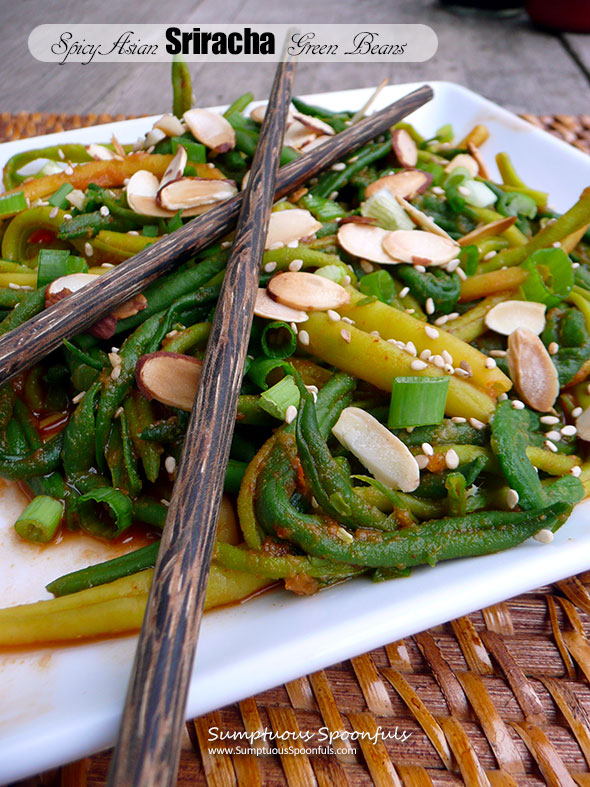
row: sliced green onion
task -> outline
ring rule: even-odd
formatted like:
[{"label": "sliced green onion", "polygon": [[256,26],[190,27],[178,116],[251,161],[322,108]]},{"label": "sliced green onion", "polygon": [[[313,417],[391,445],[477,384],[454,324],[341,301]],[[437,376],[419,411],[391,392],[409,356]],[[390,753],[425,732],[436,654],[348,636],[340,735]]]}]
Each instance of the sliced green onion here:
[{"label": "sliced green onion", "polygon": [[374,218],[380,227],[387,230],[410,230],[414,228],[414,224],[408,215],[398,202],[394,195],[386,188],[382,188],[371,196],[361,204],[361,215],[365,217]]},{"label": "sliced green onion", "polygon": [[537,214],[537,206],[534,200],[526,194],[515,192],[508,192],[500,196],[496,208],[501,214],[507,216],[514,216],[525,217],[531,219],[535,218]]},{"label": "sliced green onion", "polygon": [[550,249],[540,249],[531,254],[529,258],[522,263],[521,267],[529,272],[529,276],[521,286],[521,292],[526,300],[536,301],[544,304],[549,308],[554,307],[569,295],[574,285],[574,273],[571,261],[566,253],[561,248],[552,248]]},{"label": "sliced green onion", "polygon": [[142,229],[142,235],[146,237],[157,237],[159,233],[159,229],[157,225],[144,225]]},{"label": "sliced green onion", "polygon": [[468,277],[475,273],[479,259],[479,249],[475,244],[471,244],[462,248],[461,252],[459,254],[462,270],[463,269]]},{"label": "sliced green onion", "polygon": [[347,275],[345,270],[342,266],[330,264],[325,266],[324,266],[315,271],[315,274],[331,280],[338,284],[342,284],[345,276]]},{"label": "sliced green onion", "polygon": [[290,326],[281,321],[276,321],[265,325],[261,333],[260,340],[263,353],[270,358],[286,358],[291,356],[295,350],[297,342],[295,333]]},{"label": "sliced green onion", "polygon": [[35,177],[49,176],[56,174],[63,174],[65,167],[60,165],[61,164],[55,161],[49,160],[44,165],[36,174]]},{"label": "sliced green onion", "polygon": [[265,390],[269,388],[268,378],[271,373],[277,370],[282,370],[285,375],[293,374],[293,367],[287,361],[277,358],[260,357],[251,362],[247,372],[250,378],[260,389]]},{"label": "sliced green onion", "polygon": [[187,165],[184,169],[183,174],[184,177],[192,177],[197,175],[197,171],[196,168],[191,165]]},{"label": "sliced green onion", "polygon": [[88,266],[85,260],[79,257],[71,255],[68,250],[42,249],[39,253],[37,275],[37,288],[43,287],[60,277],[74,273],[84,272],[88,272]]},{"label": "sliced green onion", "polygon": [[14,526],[17,533],[23,539],[34,542],[47,543],[53,538],[63,516],[63,502],[47,495],[40,495],[33,499],[18,518]]},{"label": "sliced green onion", "polygon": [[346,210],[337,202],[328,198],[320,197],[311,193],[307,193],[300,201],[303,206],[310,211],[317,220],[323,223],[329,222],[346,215]]},{"label": "sliced green onion", "polygon": [[23,192],[18,192],[6,196],[0,197],[0,217],[9,216],[26,209],[28,207],[26,199]]},{"label": "sliced green onion", "polygon": [[293,406],[298,407],[300,399],[300,393],[298,388],[291,375],[287,375],[272,387],[262,393],[259,398],[259,403],[260,407],[272,416],[284,421],[288,407]]},{"label": "sliced green onion", "polygon": [[[462,192],[466,203],[472,206],[483,208],[493,205],[497,200],[495,193],[490,189],[483,182],[470,179],[463,182],[462,187]],[[463,193],[466,189],[469,193]]]},{"label": "sliced green onion", "polygon": [[121,491],[110,487],[100,487],[84,494],[79,497],[77,502],[81,504],[94,502],[95,503],[101,504],[110,510],[111,518],[111,525],[104,528],[106,537],[114,538],[128,528],[132,523],[132,503],[129,497]]},{"label": "sliced green onion", "polygon": [[194,163],[206,163],[206,150],[205,146],[201,144],[184,137],[173,137],[170,139],[172,152],[176,154],[179,144],[186,149],[188,160]]},{"label": "sliced green onion", "polygon": [[180,209],[172,218],[167,221],[167,229],[169,233],[171,233],[181,228],[183,225],[181,216],[182,212]]},{"label": "sliced green onion", "polygon": [[390,429],[397,428],[439,424],[443,421],[449,382],[449,377],[425,377],[398,377],[393,380],[388,426]]},{"label": "sliced green onion", "polygon": [[63,210],[70,206],[70,204],[65,197],[75,189],[70,183],[64,183],[55,193],[47,199],[50,204]]},{"label": "sliced green onion", "polygon": [[394,282],[390,274],[384,270],[379,270],[362,277],[359,282],[359,288],[362,293],[373,296],[384,303],[391,304],[396,296],[396,292]]}]

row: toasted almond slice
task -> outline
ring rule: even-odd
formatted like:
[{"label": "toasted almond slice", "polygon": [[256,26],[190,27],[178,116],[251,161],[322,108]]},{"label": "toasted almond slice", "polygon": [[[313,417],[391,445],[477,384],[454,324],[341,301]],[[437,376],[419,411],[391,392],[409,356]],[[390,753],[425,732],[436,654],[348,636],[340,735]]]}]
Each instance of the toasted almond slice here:
[{"label": "toasted almond slice", "polygon": [[157,202],[164,208],[170,211],[185,210],[213,203],[219,202],[232,197],[238,192],[234,181],[194,177],[184,177],[166,184],[158,191]]},{"label": "toasted almond slice", "polygon": [[166,210],[156,203],[156,198],[160,184],[158,178],[151,172],[144,170],[139,170],[130,178],[126,188],[127,201],[131,209],[138,213],[145,215],[159,217],[173,217],[174,211]]},{"label": "toasted almond slice", "polygon": [[259,288],[257,292],[254,310],[254,314],[263,318],[282,321],[288,323],[301,323],[308,320],[308,316],[306,312],[285,305],[269,297],[265,288]]},{"label": "toasted almond slice", "polygon": [[303,312],[312,311],[326,311],[330,309],[336,309],[350,301],[350,295],[344,287],[322,276],[304,272],[284,272],[273,277],[268,283],[267,292],[270,297],[281,304]]},{"label": "toasted almond slice", "polygon": [[392,175],[387,175],[370,184],[365,190],[365,198],[367,198],[384,187],[389,189],[392,194],[401,196],[406,199],[410,199],[426,190],[432,182],[432,175],[421,170],[417,169],[407,169]]},{"label": "toasted almond slice", "polygon": [[477,175],[480,167],[474,157],[469,154],[460,153],[454,157],[445,168],[445,172],[449,173],[458,167],[465,168],[473,178]]},{"label": "toasted almond slice", "polygon": [[419,230],[396,230],[386,234],[383,243],[383,248],[395,261],[428,266],[438,266],[443,265],[456,257],[459,251],[459,246],[455,241],[430,232]]},{"label": "toasted almond slice", "polygon": [[337,235],[337,239],[340,246],[351,255],[373,262],[392,265],[397,263],[386,251],[383,246],[383,242],[389,231],[378,227],[356,222],[350,222],[340,224]]},{"label": "toasted almond slice", "polygon": [[297,150],[300,149],[314,140],[317,135],[315,131],[307,127],[298,121],[294,121],[287,129],[284,136],[284,144]]},{"label": "toasted almond slice", "polygon": [[587,407],[577,419],[575,423],[577,431],[578,436],[582,439],[586,441],[590,441],[590,407]]},{"label": "toasted almond slice", "polygon": [[105,161],[110,160],[121,160],[122,157],[102,144],[93,143],[86,146],[86,151],[93,159]]},{"label": "toasted almond slice", "polygon": [[190,131],[197,140],[211,149],[219,153],[227,152],[235,147],[235,133],[230,123],[222,115],[206,109],[190,109],[182,115]]},{"label": "toasted almond slice", "polygon": [[269,249],[278,243],[287,244],[311,235],[321,228],[321,223],[317,221],[309,211],[305,209],[295,208],[271,213],[268,228],[265,248]]},{"label": "toasted almond slice", "polygon": [[185,128],[181,122],[176,116],[169,114],[164,114],[161,118],[154,123],[153,128],[156,128],[162,131],[167,137],[179,136],[183,135],[185,131]]},{"label": "toasted almond slice", "polygon": [[126,154],[124,149],[115,134],[112,134],[111,140],[111,144],[112,144],[115,151],[119,157],[124,158]]},{"label": "toasted almond slice", "polygon": [[166,139],[166,133],[162,130],[158,128],[153,128],[145,134],[145,141],[144,148],[148,149],[153,146]]},{"label": "toasted almond slice", "polygon": [[58,278],[51,282],[46,288],[46,297],[55,295],[64,290],[68,290],[70,294],[75,292],[81,289],[85,286],[98,278],[98,274],[82,273],[76,273],[66,275]]},{"label": "toasted almond slice", "polygon": [[538,336],[524,328],[518,328],[509,335],[508,342],[508,348],[506,357],[511,377],[516,390],[524,402],[534,409],[540,412],[546,412],[551,409],[559,393],[559,383],[557,371],[546,348]]},{"label": "toasted almond slice", "polygon": [[418,151],[416,143],[405,129],[395,129],[392,133],[392,148],[400,165],[406,168],[411,168],[415,167],[418,159]]},{"label": "toasted almond slice", "polygon": [[388,487],[406,492],[412,492],[420,485],[420,470],[416,460],[405,444],[394,435],[373,416],[364,410],[354,407],[347,407],[342,412],[332,431],[338,441],[362,463],[376,479]]},{"label": "toasted almond slice", "polygon": [[323,144],[330,138],[326,135],[319,135],[309,142],[303,146],[300,150],[302,153],[306,153]]},{"label": "toasted almond slice", "polygon": [[484,320],[485,325],[490,329],[504,336],[510,336],[516,329],[523,328],[538,336],[543,330],[545,326],[545,316],[546,308],[544,304],[532,301],[507,300],[497,304],[486,313]]},{"label": "toasted almond slice", "polygon": [[184,354],[162,351],[158,351],[140,357],[136,365],[135,374],[138,387],[142,394],[149,400],[154,399],[167,405],[187,411],[191,410],[197,390],[202,364],[198,359]]},{"label": "toasted almond slice", "polygon": [[517,220],[517,216],[507,216],[489,223],[480,225],[470,232],[458,240],[459,246],[465,246],[474,243],[482,238],[500,234],[511,227]]},{"label": "toasted almond slice", "polygon": [[472,142],[468,142],[467,146],[470,154],[474,158],[478,165],[478,175],[483,178],[489,180],[491,177],[489,170],[479,148]]},{"label": "toasted almond slice", "polygon": [[310,116],[293,109],[292,114],[293,119],[298,121],[305,126],[314,130],[317,134],[331,136],[335,134],[334,130],[330,125],[316,117]]},{"label": "toasted almond slice", "polygon": [[[250,118],[256,122],[261,124],[264,119],[268,105],[266,103],[258,106],[252,109],[250,113]],[[294,109],[292,105],[289,108],[286,123],[287,128],[293,121],[294,119]]]},{"label": "toasted almond slice", "polygon": [[395,195],[397,200],[414,222],[416,224],[425,230],[431,232],[449,240],[453,240],[447,232],[436,224],[429,216],[414,206],[402,197]]},{"label": "toasted almond slice", "polygon": [[170,182],[180,179],[183,175],[187,162],[187,156],[186,149],[180,144],[176,153],[165,172],[160,182],[160,189],[161,189]]}]

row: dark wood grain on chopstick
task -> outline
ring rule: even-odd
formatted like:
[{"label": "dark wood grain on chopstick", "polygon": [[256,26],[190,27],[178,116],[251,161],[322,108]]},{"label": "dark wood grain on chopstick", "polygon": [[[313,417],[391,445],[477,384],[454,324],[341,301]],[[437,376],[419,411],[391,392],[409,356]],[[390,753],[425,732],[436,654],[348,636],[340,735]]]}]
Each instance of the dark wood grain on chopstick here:
[{"label": "dark wood grain on chopstick", "polygon": [[251,325],[259,275],[293,81],[294,63],[280,62],[243,201],[236,234],[213,324],[162,540],[136,656],[109,781],[112,786],[163,787],[175,783],[180,751],[180,740],[188,687],[204,602],[221,498]]},{"label": "dark wood grain on chopstick", "polygon": [[[119,304],[145,289],[147,285],[231,230],[237,220],[243,197],[241,192],[236,197],[222,203],[113,269],[82,289],[0,338],[0,383],[4,382],[35,363],[59,346],[64,338],[69,338],[83,331],[110,312]],[[276,199],[286,195],[338,159],[366,143],[430,100],[434,94],[429,86],[423,86],[366,119],[340,133],[295,161],[281,168],[276,183]]]}]

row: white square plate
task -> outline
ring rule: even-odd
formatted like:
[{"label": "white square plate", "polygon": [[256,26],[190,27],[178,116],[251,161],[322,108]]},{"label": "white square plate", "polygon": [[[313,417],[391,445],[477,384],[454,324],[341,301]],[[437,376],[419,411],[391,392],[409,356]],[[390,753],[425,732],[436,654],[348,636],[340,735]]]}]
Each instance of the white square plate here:
[{"label": "white square plate", "polygon": [[[415,570],[410,578],[375,584],[364,577],[302,599],[284,591],[266,594],[244,605],[207,613],[202,628],[187,708],[188,719],[331,664],[590,567],[590,503],[579,504],[569,520],[549,546],[531,540],[513,550],[490,556],[450,562]],[[103,749],[114,742],[136,642],[135,636],[71,646],[0,655],[0,783],[16,780]],[[549,191],[553,208],[564,212],[590,182],[590,158],[467,89],[451,83],[434,82],[435,99],[409,118],[427,137],[443,124],[451,121],[459,138],[478,122],[488,125],[491,135],[482,150],[491,164],[497,151],[509,151],[522,178],[533,187]],[[68,539],[62,545],[40,548],[18,542],[11,527],[24,501],[11,485],[3,495],[0,516],[0,589],[2,606],[46,598],[45,583],[67,571],[104,559],[101,545]],[[153,119],[145,118],[8,143],[0,146],[0,165],[18,151],[67,142],[106,142],[114,131],[121,142],[130,143],[152,126]],[[372,93],[372,88],[309,96],[309,100],[336,110],[360,108]],[[388,86],[378,97],[375,110],[416,88],[418,84]]]}]

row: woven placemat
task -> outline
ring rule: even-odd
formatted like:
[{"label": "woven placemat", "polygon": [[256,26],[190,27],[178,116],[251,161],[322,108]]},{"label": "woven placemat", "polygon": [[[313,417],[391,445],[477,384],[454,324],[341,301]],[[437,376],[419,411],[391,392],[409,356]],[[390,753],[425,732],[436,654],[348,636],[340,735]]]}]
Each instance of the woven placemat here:
[{"label": "woven placemat", "polygon": [[[464,785],[471,787],[530,787],[546,784],[555,787],[590,786],[590,572],[547,586],[262,693],[188,723],[178,780],[180,787],[246,787],[287,785],[291,787],[414,787]],[[213,753],[207,731],[213,727],[228,732],[253,732],[266,729],[284,735],[284,746],[325,747],[322,736],[343,731],[365,735],[337,753],[239,754],[234,747],[250,745],[241,739],[223,742],[235,753]],[[121,116],[93,115],[81,116],[1,113],[0,139],[4,140],[125,119]],[[110,751],[18,783],[22,787],[103,787],[106,782]],[[522,116],[586,152],[590,152],[590,116]],[[315,733],[311,743],[291,741],[300,733]]]}]

